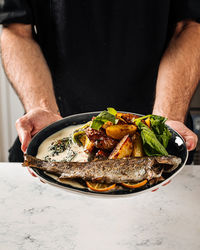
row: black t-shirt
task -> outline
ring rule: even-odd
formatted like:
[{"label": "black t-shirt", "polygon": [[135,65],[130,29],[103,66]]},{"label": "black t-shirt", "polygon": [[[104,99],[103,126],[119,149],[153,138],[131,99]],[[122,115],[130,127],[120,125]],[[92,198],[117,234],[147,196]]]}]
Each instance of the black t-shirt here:
[{"label": "black t-shirt", "polygon": [[116,0],[12,0],[5,0],[0,5],[0,23],[4,24],[13,23],[23,23],[32,24],[34,37],[39,44],[48,63],[53,79],[55,93],[59,107],[63,116],[74,113],[98,110],[111,106],[119,110],[129,111],[144,114],[152,112],[157,74],[160,60],[172,35],[176,23],[181,20],[188,19],[200,20],[200,0],[194,0],[133,0],[128,1]]}]

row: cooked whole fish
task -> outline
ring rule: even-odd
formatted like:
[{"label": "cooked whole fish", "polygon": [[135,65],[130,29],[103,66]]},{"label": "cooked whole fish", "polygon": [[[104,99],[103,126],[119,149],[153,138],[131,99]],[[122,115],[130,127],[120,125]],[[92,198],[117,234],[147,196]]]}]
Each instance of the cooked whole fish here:
[{"label": "cooked whole fish", "polygon": [[150,157],[132,158],[134,157],[119,159],[100,160],[88,162],[49,162],[41,160],[29,155],[25,155],[24,160],[23,166],[26,166],[38,168],[47,172],[56,174],[61,178],[75,179],[80,178],[86,181],[97,181],[100,183],[105,183],[109,184],[113,183],[132,182],[138,182],[146,179],[150,180],[161,177],[163,172],[170,172],[174,170],[178,167],[181,162],[181,159],[175,156],[164,156]]}]

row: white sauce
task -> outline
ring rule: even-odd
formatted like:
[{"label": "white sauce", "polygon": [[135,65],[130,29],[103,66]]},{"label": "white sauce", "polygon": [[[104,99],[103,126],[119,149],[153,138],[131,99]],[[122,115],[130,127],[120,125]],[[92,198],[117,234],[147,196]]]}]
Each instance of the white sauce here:
[{"label": "white sauce", "polygon": [[[83,124],[79,125],[70,126],[59,131],[53,134],[43,141],[39,147],[38,150],[36,157],[43,160],[50,154],[49,148],[52,143],[60,139],[62,139],[68,137],[72,135],[73,131],[83,126]],[[74,157],[72,161],[80,162],[84,162],[88,161],[88,154],[84,152],[84,147],[79,146],[73,142],[71,146],[72,150],[77,153],[75,157]],[[85,188],[84,186],[77,182],[72,180],[66,179],[60,179],[56,176],[52,174],[46,172],[46,174],[58,181],[72,186],[78,188]],[[59,155],[51,156],[51,160],[56,161],[62,161],[66,156],[66,151],[63,152],[58,154]]]},{"label": "white sauce", "polygon": [[[50,136],[42,142],[38,149],[38,151],[36,157],[40,159],[44,160],[46,156],[50,154],[49,147],[51,146],[52,142],[54,142],[60,139],[62,139],[71,135],[72,135],[73,131],[83,126],[82,124],[80,125],[78,125],[70,126],[59,131]],[[84,147],[82,147],[78,145],[73,142],[71,146],[71,149],[78,154],[74,157],[72,161],[79,162],[84,162],[88,161],[88,154],[84,152]],[[66,156],[66,151],[63,152],[58,154],[59,155],[51,156],[51,158],[54,161],[62,161]]]}]

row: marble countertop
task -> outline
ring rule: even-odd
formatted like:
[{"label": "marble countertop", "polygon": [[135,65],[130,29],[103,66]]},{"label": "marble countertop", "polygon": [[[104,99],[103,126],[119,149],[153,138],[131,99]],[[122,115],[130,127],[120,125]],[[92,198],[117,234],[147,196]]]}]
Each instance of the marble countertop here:
[{"label": "marble countertop", "polygon": [[114,199],[89,197],[84,195],[69,193],[66,191],[41,182],[38,179],[31,176],[26,169],[21,167],[21,164],[7,163],[0,163],[0,249],[5,250],[62,250],[64,249],[71,250],[150,250],[164,249],[200,250],[200,166],[186,166],[172,181],[169,185],[162,187],[157,191],[144,193],[138,196]]}]

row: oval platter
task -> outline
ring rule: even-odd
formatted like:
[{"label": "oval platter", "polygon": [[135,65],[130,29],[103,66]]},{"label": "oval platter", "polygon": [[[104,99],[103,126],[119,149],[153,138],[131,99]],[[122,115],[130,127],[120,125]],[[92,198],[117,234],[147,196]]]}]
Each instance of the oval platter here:
[{"label": "oval platter", "polygon": [[[164,186],[170,182],[172,178],[174,178],[183,168],[186,163],[188,156],[188,152],[184,141],[180,134],[175,131],[172,128],[168,127],[172,135],[168,145],[167,150],[169,154],[177,156],[181,158],[181,163],[177,169],[170,173],[165,176],[165,180],[159,183],[152,186],[147,185],[142,188],[138,188],[134,189],[124,188],[121,190],[116,190],[108,192],[95,192],[88,189],[87,187],[83,188],[74,187],[70,185],[59,182],[54,178],[53,178],[47,174],[42,170],[34,168],[31,168],[34,173],[44,182],[57,187],[62,188],[66,190],[71,192],[75,192],[81,194],[92,195],[98,197],[120,197],[138,195],[148,191],[156,191],[159,187]],[[92,117],[97,115],[102,111],[95,111],[97,112],[82,113],[69,116],[62,119],[48,126],[35,135],[32,139],[27,149],[27,154],[34,156],[36,156],[39,147],[42,142],[48,137],[62,129],[63,129],[69,126],[79,124],[83,124],[87,122],[92,119]],[[141,116],[143,115],[137,114],[135,114]],[[128,112],[120,111],[126,113]]]}]

